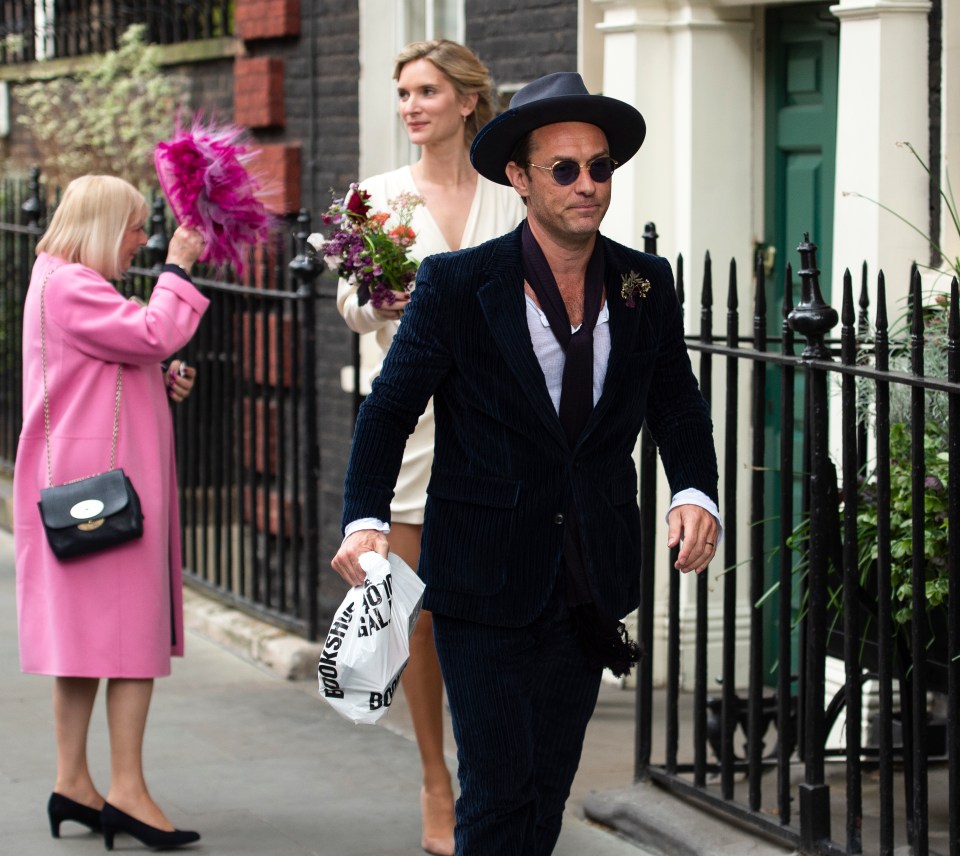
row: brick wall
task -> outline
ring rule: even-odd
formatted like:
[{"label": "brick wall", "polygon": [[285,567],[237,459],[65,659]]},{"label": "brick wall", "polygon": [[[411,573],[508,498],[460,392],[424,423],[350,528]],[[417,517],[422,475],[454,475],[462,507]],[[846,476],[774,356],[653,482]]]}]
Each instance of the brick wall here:
[{"label": "brick wall", "polygon": [[189,79],[189,97],[191,109],[201,109],[222,121],[230,121],[233,114],[233,58],[226,57],[220,60],[206,62],[189,66],[182,66],[171,69],[171,73],[176,73]]},{"label": "brick wall", "polygon": [[466,41],[488,65],[498,86],[524,83],[548,73],[577,70],[577,34],[578,0],[525,0],[521,5],[512,0],[471,0],[467,5]]},{"label": "brick wall", "polygon": [[[286,69],[287,136],[302,144],[301,204],[312,212],[315,231],[319,226],[319,213],[330,204],[330,188],[342,188],[356,178],[359,165],[358,137],[359,17],[357,5],[339,0],[311,0],[302,3],[301,35],[298,49],[283,53]],[[320,612],[332,615],[342,599],[345,586],[328,566],[340,542],[343,482],[353,429],[353,398],[340,388],[340,369],[351,361],[353,336],[338,313],[335,306],[336,279],[327,272],[320,278],[320,300],[317,308],[318,410],[318,431],[321,459],[320,492]]]},{"label": "brick wall", "polygon": [[312,0],[304,13],[303,31],[305,40],[311,28],[314,36],[314,56],[302,51],[289,58],[287,99],[290,129],[306,146],[313,145],[304,162],[303,191],[304,201],[315,213],[329,206],[331,188],[342,189],[356,179],[359,165],[358,95],[359,67],[359,16],[356,5],[330,0]]},{"label": "brick wall", "polygon": [[284,85],[285,79],[283,58],[274,56],[258,57],[238,57],[235,62],[234,75],[234,119],[237,124],[251,128],[283,127],[285,123]]},{"label": "brick wall", "polygon": [[284,143],[282,144],[259,144],[257,148],[258,153],[253,161],[252,168],[256,174],[268,178],[267,191],[263,196],[263,202],[272,213],[283,214],[297,211],[301,203],[300,187],[301,183],[301,145],[297,143]]},{"label": "brick wall", "polygon": [[[330,188],[344,186],[356,178],[359,160],[358,141],[359,17],[356,5],[330,0],[301,0],[297,35],[269,35],[245,23],[241,32],[253,34],[244,43],[245,59],[237,61],[237,74],[244,74],[247,68],[255,69],[261,78],[237,84],[237,120],[252,127],[258,143],[274,145],[297,144],[301,153],[298,208],[303,207],[315,214],[330,203]],[[284,4],[279,0],[240,0],[237,9],[238,34],[241,30],[241,9]],[[282,86],[280,95],[266,79],[265,70],[270,62],[276,79],[276,63],[282,65]],[[249,92],[245,104],[240,104],[240,92]]]},{"label": "brick wall", "polygon": [[240,39],[248,40],[296,36],[300,34],[301,14],[300,0],[238,0],[235,9],[235,33]]}]

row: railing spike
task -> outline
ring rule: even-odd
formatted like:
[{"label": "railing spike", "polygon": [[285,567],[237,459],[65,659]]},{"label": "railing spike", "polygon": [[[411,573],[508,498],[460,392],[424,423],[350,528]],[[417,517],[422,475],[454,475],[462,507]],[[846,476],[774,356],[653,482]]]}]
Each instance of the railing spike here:
[{"label": "railing spike", "polygon": [[704,269],[704,273],[701,303],[704,308],[712,307],[713,303],[712,282],[712,264],[709,251],[705,253]]},{"label": "railing spike", "polygon": [[756,267],[755,314],[760,317],[765,318],[766,312],[765,277],[766,273],[763,261],[762,254],[758,252],[756,258]]},{"label": "railing spike", "polygon": [[656,230],[655,224],[652,220],[645,224],[644,232],[642,236],[644,243],[644,252],[652,254],[657,254],[657,240],[659,236]]},{"label": "railing spike", "polygon": [[684,261],[682,254],[678,254],[676,269],[676,294],[682,310],[685,303]]},{"label": "railing spike", "polygon": [[915,262],[911,270],[911,278],[909,296],[910,326],[912,336],[917,337],[922,337],[924,325],[923,320],[924,313],[922,299],[922,290],[920,272]]},{"label": "railing spike", "polygon": [[787,262],[785,266],[784,277],[784,291],[783,312],[784,318],[788,317],[793,308],[793,271],[791,262]]},{"label": "railing spike", "polygon": [[957,305],[960,300],[958,293],[958,281],[957,277],[953,277],[951,281],[950,292],[950,302],[948,328],[948,335],[951,339],[956,341],[960,334],[960,306]]},{"label": "railing spike", "polygon": [[868,287],[868,266],[866,261],[862,262],[861,283],[861,288],[859,298],[859,307],[863,313],[867,313],[870,305]]},{"label": "railing spike", "polygon": [[843,278],[842,293],[841,316],[841,321],[844,327],[852,327],[856,319],[853,300],[852,289],[852,277],[849,268],[844,271]]},{"label": "railing spike", "polygon": [[887,331],[889,324],[887,310],[887,304],[885,290],[885,275],[882,269],[878,272],[877,297],[877,310],[876,329]]},{"label": "railing spike", "polygon": [[737,272],[736,263],[736,259],[731,259],[729,269],[728,286],[728,297],[727,306],[729,310],[736,310],[739,304],[738,295]]},{"label": "railing spike", "polygon": [[841,318],[841,360],[846,365],[855,365],[857,348],[855,323],[856,319],[854,308],[852,278],[849,268],[844,270],[842,289]]}]

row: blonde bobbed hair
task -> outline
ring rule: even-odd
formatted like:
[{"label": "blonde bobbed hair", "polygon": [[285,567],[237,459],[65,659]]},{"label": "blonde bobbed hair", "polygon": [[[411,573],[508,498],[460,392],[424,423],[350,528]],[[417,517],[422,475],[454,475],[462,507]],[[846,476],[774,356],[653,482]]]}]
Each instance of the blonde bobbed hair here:
[{"label": "blonde bobbed hair", "polygon": [[407,63],[421,59],[429,60],[450,80],[459,96],[478,95],[475,110],[465,118],[465,141],[468,149],[479,129],[496,115],[493,82],[487,68],[471,49],[459,43],[445,39],[411,42],[395,57],[394,79],[399,80],[401,71]]},{"label": "blonde bobbed hair", "polygon": [[44,252],[70,263],[79,263],[97,271],[106,279],[115,279],[122,273],[120,255],[122,241],[127,230],[145,222],[149,209],[143,195],[125,180],[109,175],[87,175],[75,179],[69,183],[46,231],[35,249],[37,254]]}]

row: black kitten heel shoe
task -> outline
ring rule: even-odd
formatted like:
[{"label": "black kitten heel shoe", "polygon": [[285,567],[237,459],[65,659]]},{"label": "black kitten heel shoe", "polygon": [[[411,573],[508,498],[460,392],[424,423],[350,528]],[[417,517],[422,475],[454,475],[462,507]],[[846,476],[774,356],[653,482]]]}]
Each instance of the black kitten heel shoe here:
[{"label": "black kitten heel shoe", "polygon": [[100,811],[77,802],[56,792],[52,792],[49,799],[47,809],[52,837],[60,838],[60,826],[63,821],[73,821],[84,825],[94,832],[99,833],[101,829],[100,816]]},{"label": "black kitten heel shoe", "polygon": [[194,831],[179,830],[167,831],[148,825],[121,811],[107,802],[100,814],[100,822],[107,851],[113,851],[114,837],[117,832],[123,832],[137,839],[145,846],[152,849],[170,849],[190,844],[200,840],[200,834]]}]

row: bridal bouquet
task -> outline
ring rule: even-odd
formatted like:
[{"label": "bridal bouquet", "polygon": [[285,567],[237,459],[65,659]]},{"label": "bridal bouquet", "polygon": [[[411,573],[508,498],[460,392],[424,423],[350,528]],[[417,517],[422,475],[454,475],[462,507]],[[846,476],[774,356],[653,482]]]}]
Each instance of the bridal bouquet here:
[{"label": "bridal bouquet", "polygon": [[[375,308],[392,305],[399,295],[409,292],[413,285],[419,262],[407,254],[417,237],[410,225],[413,210],[424,201],[415,194],[403,193],[388,202],[389,212],[371,212],[368,193],[353,182],[344,198],[334,200],[327,212],[321,216],[322,223],[336,227],[326,236],[320,233],[311,234],[307,240],[323,258],[329,268],[341,277],[357,285],[359,305],[371,302]],[[392,216],[395,225],[387,227]]]}]

